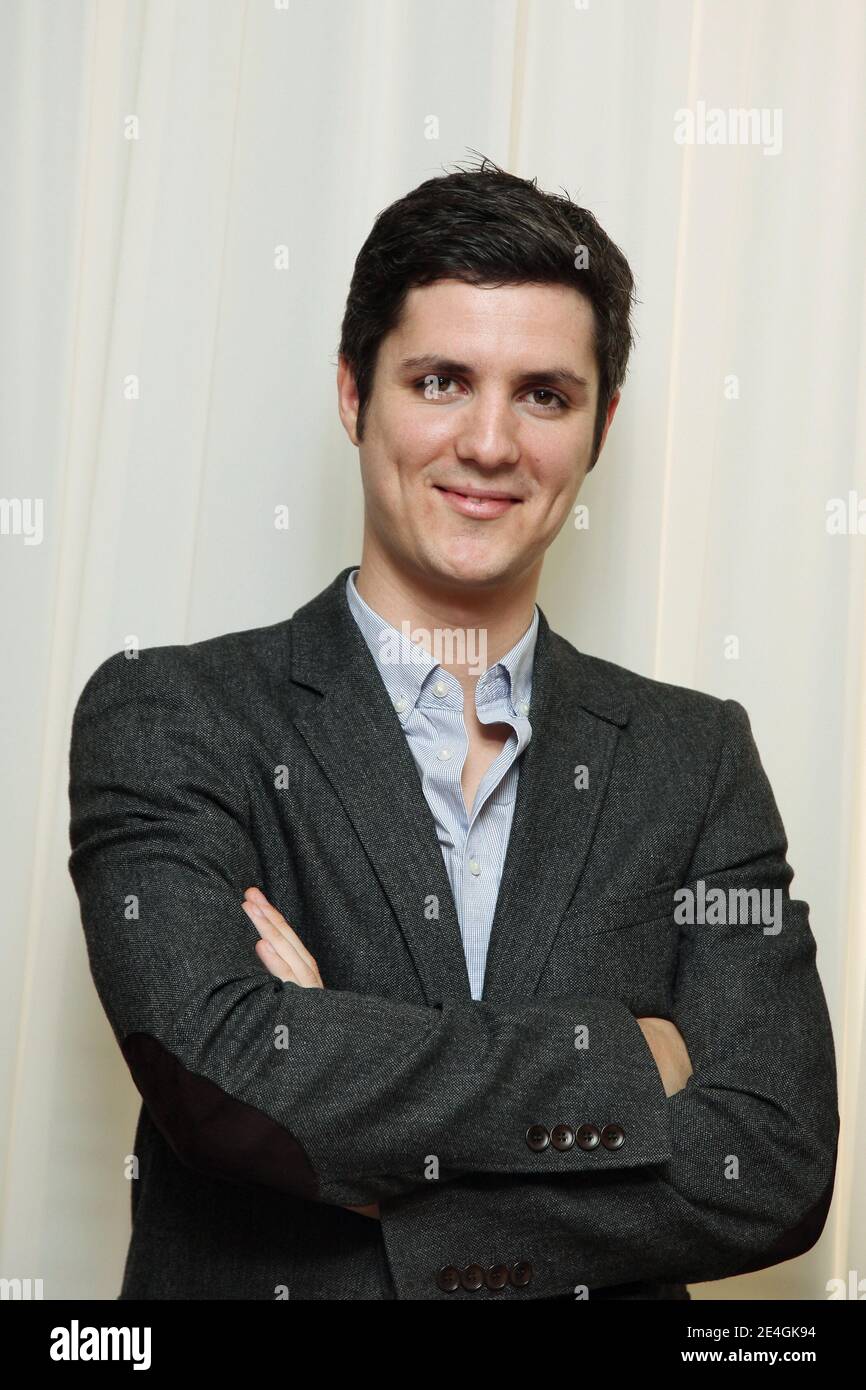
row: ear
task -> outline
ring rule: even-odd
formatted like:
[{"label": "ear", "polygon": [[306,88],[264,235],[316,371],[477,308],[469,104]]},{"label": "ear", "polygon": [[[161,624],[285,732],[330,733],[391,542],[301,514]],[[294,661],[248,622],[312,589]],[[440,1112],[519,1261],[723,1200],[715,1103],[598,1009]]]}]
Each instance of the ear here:
[{"label": "ear", "polygon": [[588,471],[592,471],[600,456],[611,424],[621,397],[621,391],[617,390],[611,399],[608,406],[605,422],[596,454]]},{"label": "ear", "polygon": [[342,424],[351,442],[357,447],[359,443],[357,424],[359,408],[359,398],[353,369],[341,353],[338,358],[337,379],[338,409]]},{"label": "ear", "polygon": [[608,408],[605,423],[599,445],[598,453],[600,454],[602,449],[621,397],[621,391],[617,391],[611,399]]}]

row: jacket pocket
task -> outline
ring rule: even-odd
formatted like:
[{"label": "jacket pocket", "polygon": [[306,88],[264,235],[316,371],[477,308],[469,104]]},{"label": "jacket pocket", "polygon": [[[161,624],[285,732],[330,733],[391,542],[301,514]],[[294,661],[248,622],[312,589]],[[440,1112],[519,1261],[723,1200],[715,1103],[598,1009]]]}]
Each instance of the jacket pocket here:
[{"label": "jacket pocket", "polygon": [[573,899],[562,920],[562,930],[582,935],[591,935],[640,925],[657,920],[670,919],[673,927],[674,895],[679,886],[675,881],[638,895],[621,899],[597,900]]},{"label": "jacket pocket", "polygon": [[537,989],[539,995],[559,996],[574,993],[618,999],[636,1016],[672,1017],[673,996],[680,942],[680,928],[673,918],[675,884],[669,884],[628,899],[573,903],[564,916],[552,944]]}]

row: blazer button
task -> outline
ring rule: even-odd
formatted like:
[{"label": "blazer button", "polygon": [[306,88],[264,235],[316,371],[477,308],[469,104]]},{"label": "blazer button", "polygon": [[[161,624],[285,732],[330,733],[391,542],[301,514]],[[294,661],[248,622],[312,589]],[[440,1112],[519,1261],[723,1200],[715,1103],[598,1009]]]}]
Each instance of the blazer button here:
[{"label": "blazer button", "polygon": [[526,1141],[531,1150],[538,1152],[543,1151],[548,1145],[550,1141],[550,1136],[547,1130],[543,1125],[536,1124],[530,1126],[526,1132]]},{"label": "blazer button", "polygon": [[564,1151],[569,1150],[573,1145],[575,1141],[575,1135],[573,1129],[569,1126],[565,1124],[557,1124],[551,1132],[551,1141],[553,1145],[557,1150]]},{"label": "blazer button", "polygon": [[456,1267],[452,1266],[447,1266],[440,1269],[437,1273],[436,1279],[438,1286],[441,1290],[449,1292],[458,1289],[460,1282],[460,1274]]},{"label": "blazer button", "polygon": [[599,1145],[600,1135],[598,1128],[593,1124],[587,1123],[580,1126],[576,1133],[576,1141],[581,1148],[588,1151],[593,1149]]},{"label": "blazer button", "polygon": [[470,1264],[461,1271],[460,1277],[460,1281],[463,1287],[468,1290],[474,1291],[480,1288],[484,1282],[484,1272],[481,1266],[477,1264]]},{"label": "blazer button", "polygon": [[532,1277],[532,1267],[530,1263],[525,1261],[521,1261],[514,1264],[511,1270],[511,1282],[516,1287],[522,1287],[528,1284]]},{"label": "blazer button", "polygon": [[485,1282],[488,1288],[495,1290],[503,1288],[508,1281],[509,1275],[509,1271],[507,1266],[503,1264],[499,1264],[490,1267],[485,1274]]},{"label": "blazer button", "polygon": [[621,1126],[615,1123],[609,1123],[603,1127],[600,1137],[602,1145],[611,1150],[617,1149],[624,1144],[625,1136],[624,1131]]}]

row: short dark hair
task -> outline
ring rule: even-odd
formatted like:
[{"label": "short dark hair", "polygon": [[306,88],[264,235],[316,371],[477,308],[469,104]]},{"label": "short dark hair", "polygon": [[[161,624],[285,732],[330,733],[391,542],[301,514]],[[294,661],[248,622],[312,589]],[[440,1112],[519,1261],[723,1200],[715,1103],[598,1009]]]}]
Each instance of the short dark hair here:
[{"label": "short dark hair", "polygon": [[[359,396],[358,437],[362,437],[379,347],[385,336],[398,326],[408,290],[448,277],[479,285],[558,283],[576,288],[593,308],[595,357],[600,379],[590,468],[595,466],[609,401],[623,383],[633,342],[630,313],[635,297],[634,281],[628,262],[591,213],[564,196],[539,190],[535,179],[523,179],[504,171],[484,156],[478,165],[429,179],[379,213],[355,263],[343,319],[339,351],[353,370]],[[586,248],[585,268],[576,268],[578,248]]]}]

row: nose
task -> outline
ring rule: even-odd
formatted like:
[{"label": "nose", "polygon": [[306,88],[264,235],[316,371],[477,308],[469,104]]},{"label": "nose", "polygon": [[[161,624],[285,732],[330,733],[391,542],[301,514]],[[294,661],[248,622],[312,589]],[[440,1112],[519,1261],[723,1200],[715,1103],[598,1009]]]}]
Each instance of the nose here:
[{"label": "nose", "polygon": [[507,396],[492,392],[486,393],[479,391],[458,413],[458,431],[455,441],[455,450],[461,461],[474,463],[481,467],[490,469],[503,465],[514,465],[520,458],[520,449],[517,436],[518,424]]}]

